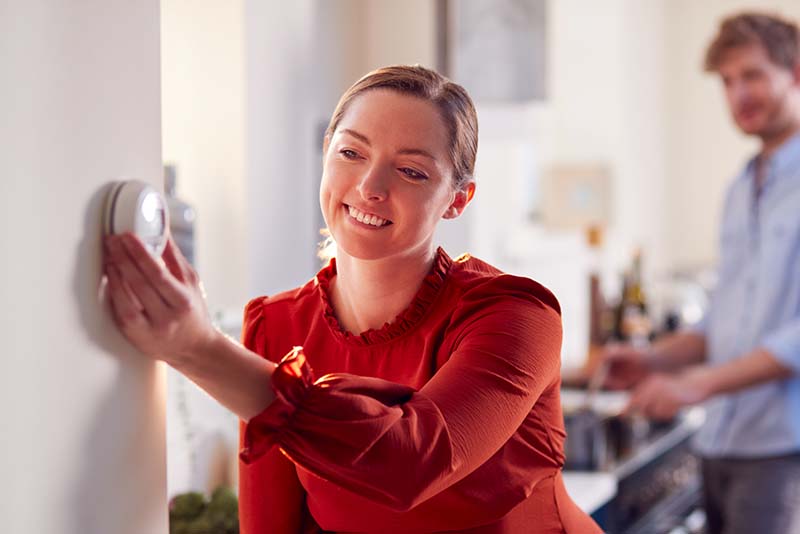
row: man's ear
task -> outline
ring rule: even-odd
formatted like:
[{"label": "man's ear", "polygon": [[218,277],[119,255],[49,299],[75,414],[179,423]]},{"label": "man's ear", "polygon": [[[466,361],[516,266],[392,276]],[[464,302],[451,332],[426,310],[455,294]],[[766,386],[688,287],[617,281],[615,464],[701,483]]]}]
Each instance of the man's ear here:
[{"label": "man's ear", "polygon": [[455,195],[453,200],[444,213],[442,217],[445,219],[454,219],[460,215],[471,201],[474,195],[475,189],[475,182],[471,179],[467,184],[463,185],[460,189],[455,192]]}]

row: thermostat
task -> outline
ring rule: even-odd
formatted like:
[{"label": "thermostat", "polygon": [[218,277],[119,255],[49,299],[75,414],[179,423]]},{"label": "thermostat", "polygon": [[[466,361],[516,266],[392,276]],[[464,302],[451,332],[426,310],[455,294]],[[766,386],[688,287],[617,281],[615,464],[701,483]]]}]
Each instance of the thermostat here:
[{"label": "thermostat", "polygon": [[106,198],[104,213],[104,234],[122,234],[126,232],[132,232],[138,236],[153,256],[160,257],[166,245],[167,239],[167,231],[169,224],[167,203],[163,195],[152,186],[144,182],[136,180],[113,183]]}]

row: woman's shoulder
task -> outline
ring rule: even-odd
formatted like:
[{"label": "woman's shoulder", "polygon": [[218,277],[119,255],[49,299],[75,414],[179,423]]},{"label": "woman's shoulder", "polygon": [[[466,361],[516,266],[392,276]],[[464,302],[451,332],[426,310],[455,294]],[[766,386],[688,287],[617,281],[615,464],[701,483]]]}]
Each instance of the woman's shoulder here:
[{"label": "woman's shoulder", "polygon": [[460,304],[473,304],[482,303],[486,304],[499,301],[522,301],[533,302],[551,309],[560,315],[561,311],[558,300],[550,290],[538,282],[527,277],[506,273],[494,266],[469,254],[463,254],[453,260],[452,267],[450,271],[449,282],[459,294],[458,300]]},{"label": "woman's shoulder", "polygon": [[270,339],[275,340],[279,344],[286,339],[294,339],[305,326],[310,323],[310,319],[323,309],[323,301],[320,297],[320,273],[304,285],[272,295],[263,295],[250,299],[244,309],[242,336],[245,346],[261,354],[266,354],[267,342],[267,329],[270,333]]},{"label": "woman's shoulder", "polygon": [[320,306],[319,296],[320,286],[327,284],[331,267],[330,264],[322,268],[319,273],[302,285],[291,289],[282,291],[272,295],[263,295],[250,299],[245,307],[245,316],[260,314],[275,309],[281,309],[282,311],[299,309],[313,305]]}]

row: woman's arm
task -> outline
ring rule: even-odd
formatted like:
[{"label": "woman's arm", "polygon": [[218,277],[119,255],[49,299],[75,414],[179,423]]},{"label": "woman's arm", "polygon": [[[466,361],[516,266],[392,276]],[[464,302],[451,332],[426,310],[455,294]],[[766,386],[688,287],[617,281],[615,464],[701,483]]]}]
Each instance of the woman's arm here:
[{"label": "woman's arm", "polygon": [[190,357],[170,360],[170,365],[194,382],[215,399],[246,422],[265,409],[275,398],[269,383],[276,365],[252,352],[219,331],[217,336],[206,346]]},{"label": "woman's arm", "polygon": [[212,324],[208,315],[204,292],[199,278],[170,237],[161,262],[152,256],[137,237],[130,233],[106,238],[105,271],[108,277],[108,295],[114,320],[127,339],[144,354],[154,359],[163,360],[196,383],[218,401],[246,421],[260,412],[272,402],[273,396],[269,383],[275,365],[242,346],[217,330]]}]

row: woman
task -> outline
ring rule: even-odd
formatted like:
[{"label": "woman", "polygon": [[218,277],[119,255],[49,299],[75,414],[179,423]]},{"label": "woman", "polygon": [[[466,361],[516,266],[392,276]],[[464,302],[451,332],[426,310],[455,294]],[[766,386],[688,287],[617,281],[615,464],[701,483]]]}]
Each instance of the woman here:
[{"label": "woman", "polygon": [[255,298],[245,306],[243,348],[210,326],[197,276],[170,241],[161,267],[131,235],[109,239],[108,273],[112,308],[121,331],[144,353],[163,360],[188,376],[242,418],[240,518],[243,534],[317,532],[423,533],[428,532],[500,533],[563,532],[586,534],[600,530],[566,495],[561,476],[564,432],[559,398],[561,325],[558,301],[547,289],[528,279],[507,275],[467,254],[454,260],[432,242],[438,220],[460,216],[476,190],[472,176],[477,146],[477,120],[473,104],[463,88],[422,67],[395,66],[377,70],[362,78],[342,96],[325,135],[320,205],[337,248],[336,256],[307,285],[275,296]]}]

